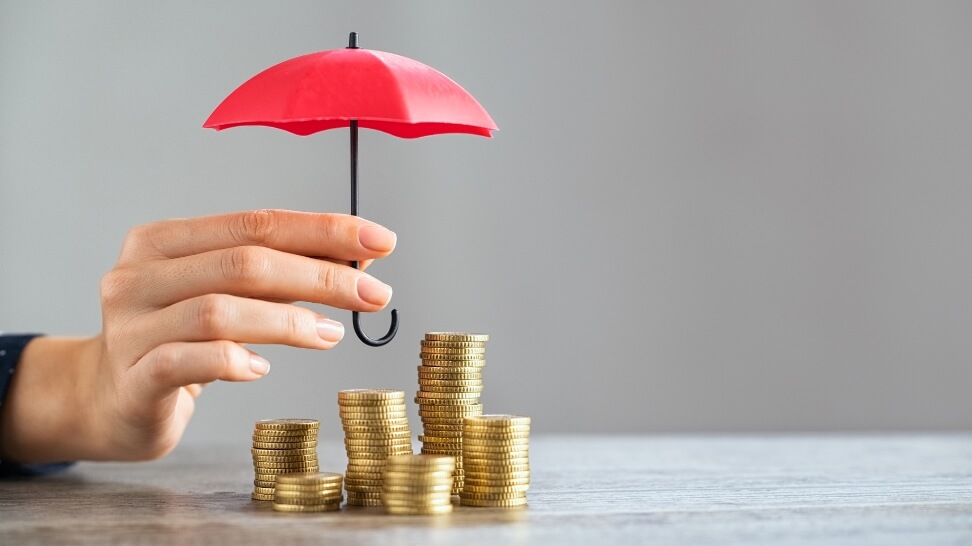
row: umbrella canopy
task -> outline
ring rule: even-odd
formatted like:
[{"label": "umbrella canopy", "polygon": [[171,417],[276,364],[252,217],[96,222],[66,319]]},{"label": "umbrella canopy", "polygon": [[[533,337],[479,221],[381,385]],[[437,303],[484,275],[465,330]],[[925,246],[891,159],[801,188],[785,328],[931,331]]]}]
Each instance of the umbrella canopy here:
[{"label": "umbrella canopy", "polygon": [[218,106],[203,126],[220,130],[237,126],[256,125],[274,127],[302,136],[333,128],[349,127],[352,120],[357,120],[360,127],[382,131],[401,138],[414,138],[446,133],[464,133],[489,137],[497,127],[485,109],[457,83],[431,67],[402,56],[374,50],[348,48],[307,54],[283,62],[265,70],[241,85]]},{"label": "umbrella canopy", "polygon": [[[351,179],[351,213],[357,215],[357,138],[359,126],[385,132],[401,138],[415,138],[444,133],[463,133],[489,137],[497,127],[483,107],[459,85],[438,71],[412,59],[389,53],[358,48],[356,33],[350,33],[349,48],[307,54],[285,61],[267,69],[248,80],[224,99],[205,122],[204,127],[219,130],[241,126],[255,125],[273,127],[303,136],[330,129],[348,127],[350,131]],[[353,312],[354,330],[361,341],[370,346],[382,346],[393,339],[398,329],[398,311],[393,308],[391,326],[384,337],[373,339],[364,334],[360,328],[358,312]]]}]

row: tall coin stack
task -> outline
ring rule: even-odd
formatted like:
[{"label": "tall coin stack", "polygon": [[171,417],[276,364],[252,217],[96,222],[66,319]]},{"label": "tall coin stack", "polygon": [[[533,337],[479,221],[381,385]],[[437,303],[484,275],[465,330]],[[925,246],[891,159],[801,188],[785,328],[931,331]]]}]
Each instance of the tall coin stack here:
[{"label": "tall coin stack", "polygon": [[277,476],[274,496],[273,509],[277,511],[290,512],[318,512],[339,510],[343,497],[342,487],[343,477],[340,473],[295,473],[293,474],[281,474]]},{"label": "tall coin stack", "polygon": [[389,457],[384,468],[382,488],[382,503],[389,514],[404,515],[425,515],[444,514],[452,512],[451,494],[453,486],[453,473],[455,466],[455,459],[450,456],[428,455],[400,455]]},{"label": "tall coin stack", "polygon": [[319,427],[319,421],[312,419],[272,419],[256,421],[251,452],[255,470],[254,490],[251,496],[253,500],[274,501],[275,482],[278,475],[292,473],[318,472],[317,446]]},{"label": "tall coin stack", "polygon": [[462,456],[464,418],[482,414],[481,393],[483,389],[481,370],[485,364],[485,344],[489,336],[485,334],[450,332],[430,332],[421,342],[421,353],[422,365],[418,367],[418,377],[419,389],[415,398],[424,427],[424,434],[418,437],[423,442],[422,453],[456,457],[456,466],[452,494],[458,494],[462,487],[464,474]]},{"label": "tall coin stack", "polygon": [[460,497],[461,505],[485,507],[514,507],[526,505],[526,495],[530,481],[528,448],[531,418],[511,415],[482,415],[465,418],[463,433],[463,455],[465,478]]},{"label": "tall coin stack", "polygon": [[338,391],[338,402],[345,435],[345,443],[348,460],[345,482],[348,505],[365,506],[381,506],[382,474],[386,459],[391,455],[412,454],[411,434],[407,418],[403,391],[379,389],[353,389]]}]

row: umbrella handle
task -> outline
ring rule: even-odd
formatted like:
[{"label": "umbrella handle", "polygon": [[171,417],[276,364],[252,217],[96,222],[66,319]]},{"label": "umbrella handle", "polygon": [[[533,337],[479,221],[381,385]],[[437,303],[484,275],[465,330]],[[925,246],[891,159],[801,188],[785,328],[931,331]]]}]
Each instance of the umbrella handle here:
[{"label": "umbrella handle", "polygon": [[[367,345],[374,347],[382,346],[390,342],[397,334],[399,324],[397,308],[391,311],[391,324],[387,333],[382,337],[377,339],[373,339],[366,335],[362,330],[359,323],[359,312],[355,311],[352,314],[352,319],[354,330],[360,340]],[[355,261],[351,263],[355,269],[359,269],[359,262]]]},{"label": "umbrella handle", "polygon": [[390,342],[396,336],[399,324],[397,309],[392,309],[391,316],[392,321],[388,332],[382,337],[378,339],[373,339],[364,334],[360,327],[359,320],[359,312],[356,311],[352,313],[353,317],[353,325],[355,332],[360,340],[367,345],[374,347],[382,346]]},{"label": "umbrella handle", "polygon": [[[358,201],[357,167],[358,147],[358,120],[350,120],[349,126],[350,132],[350,149],[351,163],[350,167],[351,187],[351,214],[357,217]],[[391,311],[391,324],[387,333],[381,338],[373,339],[364,334],[359,323],[359,312],[355,311],[352,313],[354,330],[360,340],[367,345],[374,347],[382,346],[388,343],[396,336],[399,324],[397,308]],[[352,268],[359,269],[359,261],[352,261]],[[352,32],[352,45],[356,45],[356,34]]]}]

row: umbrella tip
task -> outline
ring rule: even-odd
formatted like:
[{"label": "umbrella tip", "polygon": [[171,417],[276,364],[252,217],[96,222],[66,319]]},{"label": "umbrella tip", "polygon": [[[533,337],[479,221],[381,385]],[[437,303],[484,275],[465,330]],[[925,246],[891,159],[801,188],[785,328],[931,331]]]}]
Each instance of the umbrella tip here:
[{"label": "umbrella tip", "polygon": [[349,36],[349,44],[348,49],[359,49],[358,42],[358,36],[357,32],[351,32]]}]

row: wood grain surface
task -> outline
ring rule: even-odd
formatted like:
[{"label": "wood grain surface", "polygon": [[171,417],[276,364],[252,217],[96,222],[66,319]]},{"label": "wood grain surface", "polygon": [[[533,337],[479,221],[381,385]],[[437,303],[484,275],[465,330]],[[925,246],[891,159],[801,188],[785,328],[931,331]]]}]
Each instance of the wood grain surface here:
[{"label": "wood grain surface", "polygon": [[[253,477],[246,434],[240,444],[181,448],[165,459],[152,463],[110,464],[83,463],[58,476],[0,481],[0,544],[374,544],[466,545],[541,544],[924,544],[972,544],[972,434],[945,435],[687,436],[608,437],[604,436],[536,437],[531,444],[532,484],[527,508],[510,510],[457,507],[452,515],[436,517],[388,516],[379,509],[344,508],[341,512],[318,514],[283,514],[249,498]],[[321,440],[321,470],[343,471],[341,440]]]}]

